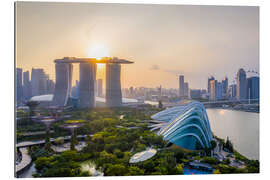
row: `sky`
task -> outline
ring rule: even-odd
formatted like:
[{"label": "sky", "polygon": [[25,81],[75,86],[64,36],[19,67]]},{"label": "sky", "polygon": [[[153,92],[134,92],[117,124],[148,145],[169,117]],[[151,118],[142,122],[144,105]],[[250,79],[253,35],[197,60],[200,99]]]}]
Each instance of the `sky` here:
[{"label": "sky", "polygon": [[[242,68],[259,72],[259,7],[251,6],[203,6],[181,5],[156,5],[77,3],[27,2],[17,2],[16,7],[16,66],[21,68],[25,71],[35,68],[43,68],[54,81],[55,75],[54,59],[70,56],[75,57],[92,57],[100,55],[123,58],[134,62],[134,64],[122,65],[121,78],[122,87],[156,87],[160,85],[165,88],[178,88],[178,76],[183,75],[190,88],[206,88],[208,76],[213,75],[217,80],[221,80],[227,75],[231,84],[239,68]],[[74,64],[73,75],[73,85],[79,78],[79,66]],[[97,78],[105,78],[105,71],[103,65],[98,65]]]}]

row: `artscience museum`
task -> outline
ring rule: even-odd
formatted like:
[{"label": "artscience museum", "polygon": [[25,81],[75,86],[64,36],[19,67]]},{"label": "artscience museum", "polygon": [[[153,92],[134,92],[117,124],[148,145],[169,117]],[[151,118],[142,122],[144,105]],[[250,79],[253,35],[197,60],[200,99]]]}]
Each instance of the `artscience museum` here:
[{"label": "artscience museum", "polygon": [[165,110],[157,113],[152,116],[153,122],[154,124],[150,126],[152,131],[158,130],[158,135],[162,135],[164,140],[172,143],[184,148],[191,150],[198,150],[211,147],[211,143],[210,143],[213,139],[213,137],[208,118],[207,113],[202,103],[195,101],[188,101],[182,104]]}]

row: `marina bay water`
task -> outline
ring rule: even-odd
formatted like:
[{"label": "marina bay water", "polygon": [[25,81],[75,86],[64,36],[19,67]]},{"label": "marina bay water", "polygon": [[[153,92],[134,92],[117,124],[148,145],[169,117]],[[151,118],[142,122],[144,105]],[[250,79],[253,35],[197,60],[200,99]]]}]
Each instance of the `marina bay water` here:
[{"label": "marina bay water", "polygon": [[250,159],[254,159],[259,160],[259,113],[254,113],[239,111],[223,109],[207,109],[207,111],[212,131],[217,136],[224,139],[228,136],[237,151]]}]

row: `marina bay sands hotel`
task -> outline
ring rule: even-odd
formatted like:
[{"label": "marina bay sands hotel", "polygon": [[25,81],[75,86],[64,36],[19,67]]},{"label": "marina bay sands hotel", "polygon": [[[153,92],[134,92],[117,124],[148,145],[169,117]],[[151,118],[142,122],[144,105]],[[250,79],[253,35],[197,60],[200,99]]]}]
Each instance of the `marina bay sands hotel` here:
[{"label": "marina bay sands hotel", "polygon": [[79,67],[80,71],[79,76],[79,84],[78,103],[80,108],[90,108],[95,107],[95,85],[96,77],[97,63],[106,63],[106,97],[105,95],[106,102],[106,106],[109,107],[121,106],[122,104],[121,81],[120,82],[121,70],[121,64],[130,64],[134,62],[123,59],[119,59],[115,57],[112,58],[108,57],[103,58],[99,60],[95,58],[81,58],[69,57],[65,57],[62,59],[58,59],[54,60],[55,66],[56,78],[55,89],[52,103],[56,106],[67,106],[68,99],[71,95],[73,63],[79,63]]}]

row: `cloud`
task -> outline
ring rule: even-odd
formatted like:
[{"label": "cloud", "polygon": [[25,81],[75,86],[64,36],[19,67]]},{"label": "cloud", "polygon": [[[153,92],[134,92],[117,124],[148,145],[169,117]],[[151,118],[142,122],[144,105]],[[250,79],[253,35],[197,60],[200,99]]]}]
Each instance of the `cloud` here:
[{"label": "cloud", "polygon": [[190,74],[190,72],[183,71],[183,70],[170,69],[166,69],[163,71],[169,73],[173,75],[178,75],[182,74],[182,75],[186,74]]},{"label": "cloud", "polygon": [[210,75],[206,72],[200,72],[192,71],[194,72],[190,71],[181,70],[173,69],[166,69],[163,71],[171,74],[175,76],[184,75],[185,77],[194,78],[208,77]]},{"label": "cloud", "polygon": [[160,69],[158,65],[155,64],[151,66],[150,69],[151,70],[159,70]]}]

